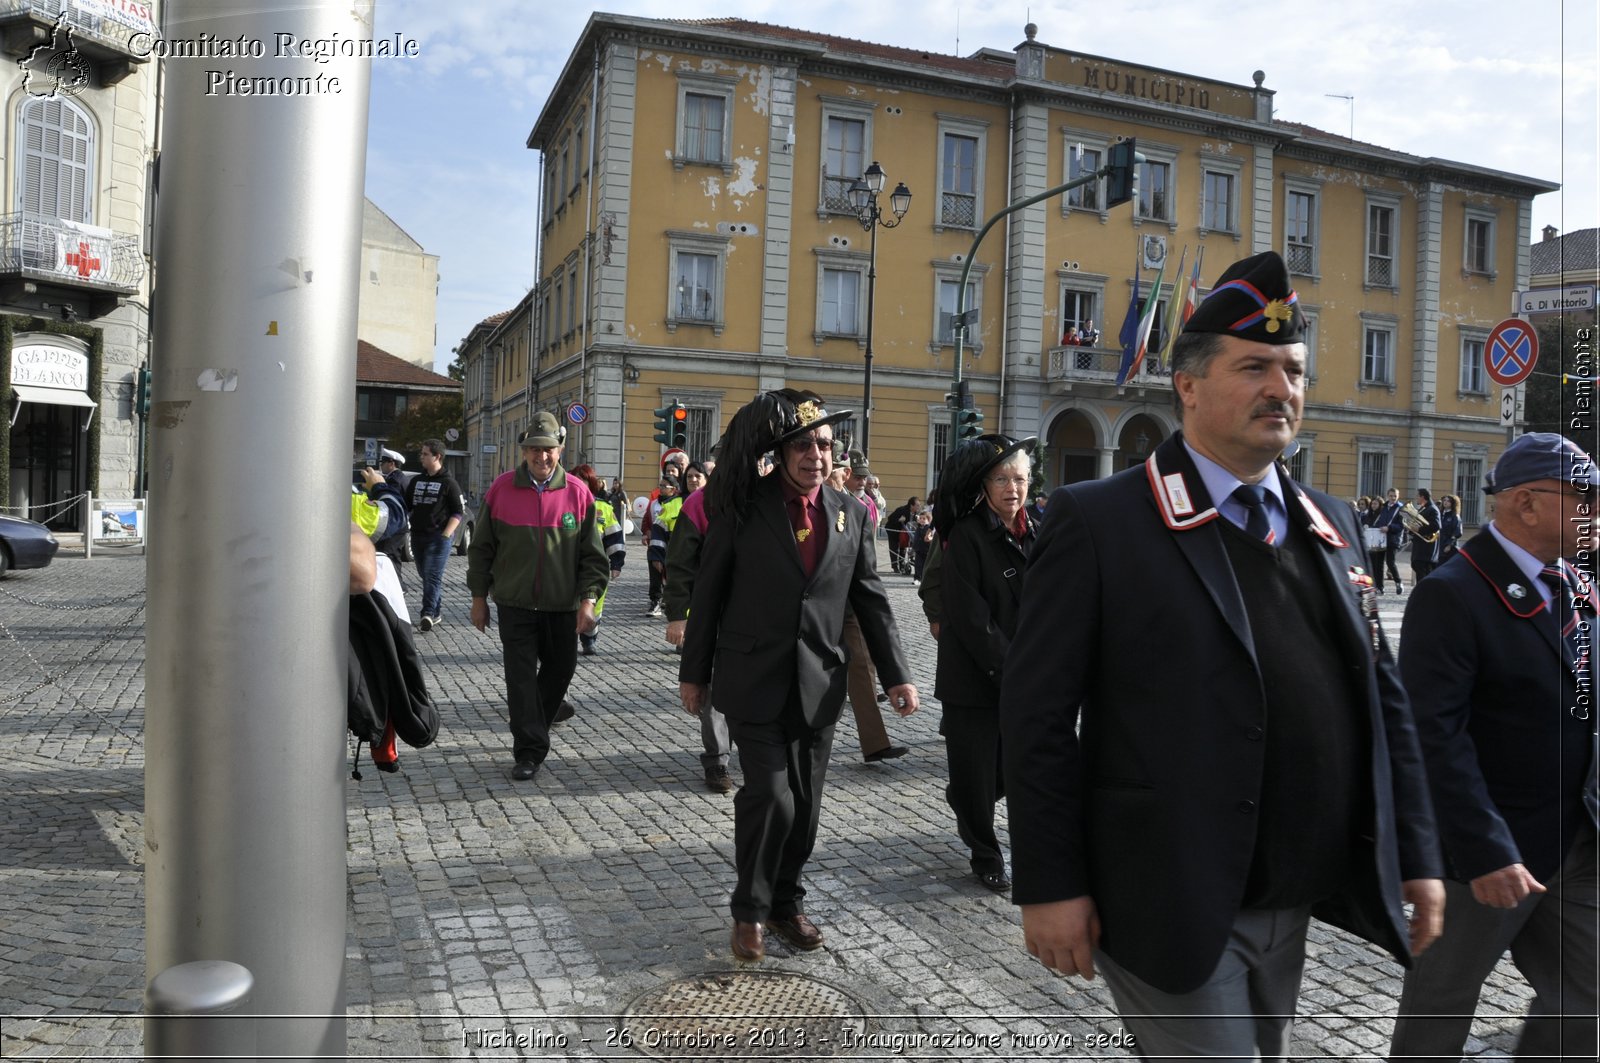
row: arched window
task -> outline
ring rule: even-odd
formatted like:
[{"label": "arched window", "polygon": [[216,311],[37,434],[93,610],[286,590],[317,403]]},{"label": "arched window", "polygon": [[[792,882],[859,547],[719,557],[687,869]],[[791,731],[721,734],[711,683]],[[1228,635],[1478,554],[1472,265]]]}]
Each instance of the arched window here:
[{"label": "arched window", "polygon": [[19,128],[18,210],[88,224],[93,224],[93,126],[85,112],[66,97],[27,98],[21,106]]}]

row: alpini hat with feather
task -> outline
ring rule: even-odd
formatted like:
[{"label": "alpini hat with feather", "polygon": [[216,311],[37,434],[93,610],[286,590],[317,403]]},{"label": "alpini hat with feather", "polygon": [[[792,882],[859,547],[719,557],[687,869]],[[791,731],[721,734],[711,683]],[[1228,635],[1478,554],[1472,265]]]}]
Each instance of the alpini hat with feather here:
[{"label": "alpini hat with feather", "polygon": [[1304,341],[1305,321],[1296,292],[1292,289],[1286,264],[1277,252],[1267,251],[1235,262],[1219,277],[1215,286],[1181,329],[1183,333],[1213,333],[1237,336],[1243,339],[1273,345],[1286,345]]}]

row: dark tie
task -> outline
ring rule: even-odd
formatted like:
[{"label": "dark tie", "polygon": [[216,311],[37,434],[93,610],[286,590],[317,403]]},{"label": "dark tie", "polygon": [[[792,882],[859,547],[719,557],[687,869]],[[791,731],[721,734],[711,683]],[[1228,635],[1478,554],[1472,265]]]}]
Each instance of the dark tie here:
[{"label": "dark tie", "polygon": [[813,575],[816,566],[817,546],[818,539],[811,519],[810,508],[805,496],[795,496],[789,503],[791,522],[800,559],[808,579]]},{"label": "dark tie", "polygon": [[1266,487],[1261,484],[1241,484],[1232,494],[1233,499],[1245,507],[1248,515],[1244,530],[1253,537],[1270,544],[1274,542],[1275,537],[1266,508]]},{"label": "dark tie", "polygon": [[[1580,690],[1586,692],[1589,685],[1589,652],[1595,618],[1595,604],[1593,586],[1563,559],[1559,559],[1541,571],[1540,578],[1552,591],[1551,609],[1560,620],[1562,637],[1569,662],[1578,678]],[[1578,715],[1580,706],[1572,710]]]}]

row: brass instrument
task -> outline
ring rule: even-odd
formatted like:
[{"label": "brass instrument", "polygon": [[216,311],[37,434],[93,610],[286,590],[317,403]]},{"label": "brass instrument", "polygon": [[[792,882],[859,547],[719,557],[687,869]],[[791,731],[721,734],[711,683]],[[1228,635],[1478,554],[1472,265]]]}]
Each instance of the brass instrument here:
[{"label": "brass instrument", "polygon": [[1412,502],[1406,502],[1399,511],[1399,519],[1408,532],[1413,536],[1421,541],[1431,543],[1437,540],[1438,532],[1426,535],[1422,532],[1428,527],[1428,522]]}]

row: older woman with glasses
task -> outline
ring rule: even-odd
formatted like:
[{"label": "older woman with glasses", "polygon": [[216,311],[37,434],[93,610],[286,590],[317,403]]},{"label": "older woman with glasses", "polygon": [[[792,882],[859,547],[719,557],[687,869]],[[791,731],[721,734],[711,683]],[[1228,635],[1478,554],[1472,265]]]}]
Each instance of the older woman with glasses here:
[{"label": "older woman with glasses", "polygon": [[1026,562],[1034,542],[1035,526],[1025,509],[1031,478],[1030,451],[1038,440],[991,435],[962,444],[949,458],[940,476],[935,522],[944,551],[940,561],[941,593],[936,692],[942,704],[941,734],[945,737],[949,775],[946,798],[954,814],[959,835],[969,849],[971,869],[983,887],[1000,893],[1011,887],[994,826],[994,806],[1003,793],[1000,763],[999,695],[1006,654],[1016,630]]}]

